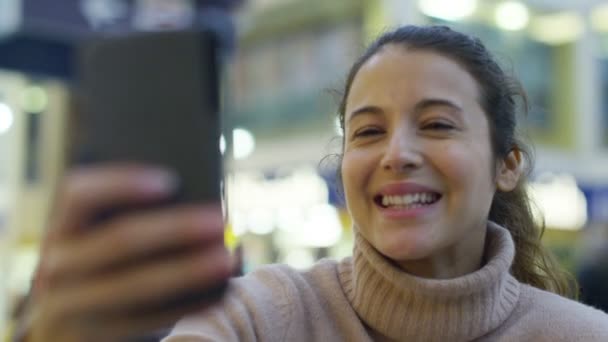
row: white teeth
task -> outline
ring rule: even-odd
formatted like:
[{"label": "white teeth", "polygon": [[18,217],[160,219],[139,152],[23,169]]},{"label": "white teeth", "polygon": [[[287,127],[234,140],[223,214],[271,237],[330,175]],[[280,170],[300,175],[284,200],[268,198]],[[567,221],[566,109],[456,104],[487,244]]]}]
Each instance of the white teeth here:
[{"label": "white teeth", "polygon": [[419,207],[426,204],[430,203],[436,200],[436,195],[429,193],[417,193],[413,194],[409,194],[400,196],[382,196],[382,205],[386,207],[389,206],[407,206],[413,208]]}]

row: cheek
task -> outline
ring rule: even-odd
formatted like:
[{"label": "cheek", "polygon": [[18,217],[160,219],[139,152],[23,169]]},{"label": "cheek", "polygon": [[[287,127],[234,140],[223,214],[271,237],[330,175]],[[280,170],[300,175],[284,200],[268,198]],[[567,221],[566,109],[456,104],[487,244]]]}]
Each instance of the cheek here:
[{"label": "cheek", "polygon": [[374,169],[369,154],[362,151],[349,151],[344,153],[342,161],[342,178],[345,196],[347,203],[360,198],[365,191],[366,183]]},{"label": "cheek", "polygon": [[361,182],[359,181],[360,175],[357,169],[357,158],[350,152],[346,152],[343,157],[342,164],[342,178],[344,187],[345,195],[347,195],[357,188],[356,184]]},{"label": "cheek", "polygon": [[472,164],[471,152],[460,146],[456,146],[453,144],[445,144],[442,148],[435,161],[438,167],[449,180],[463,180],[471,175],[472,168],[475,168]]},{"label": "cheek", "polygon": [[481,149],[480,145],[466,144],[446,144],[442,149],[435,161],[438,169],[440,169],[447,181],[449,186],[457,188],[464,188],[468,191],[475,190],[470,187],[476,187],[476,184],[486,184],[491,181],[490,158],[489,153]]}]

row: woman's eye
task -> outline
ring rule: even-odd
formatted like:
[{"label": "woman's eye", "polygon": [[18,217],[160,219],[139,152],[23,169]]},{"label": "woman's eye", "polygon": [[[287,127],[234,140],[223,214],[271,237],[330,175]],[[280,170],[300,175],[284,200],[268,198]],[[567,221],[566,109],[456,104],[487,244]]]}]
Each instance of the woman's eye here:
[{"label": "woman's eye", "polygon": [[446,123],[440,122],[433,122],[423,126],[423,129],[438,130],[449,130],[454,129],[454,126]]},{"label": "woman's eye", "polygon": [[382,133],[380,132],[382,131],[376,128],[366,128],[368,129],[363,129],[356,132],[354,136],[357,137],[367,137]]}]

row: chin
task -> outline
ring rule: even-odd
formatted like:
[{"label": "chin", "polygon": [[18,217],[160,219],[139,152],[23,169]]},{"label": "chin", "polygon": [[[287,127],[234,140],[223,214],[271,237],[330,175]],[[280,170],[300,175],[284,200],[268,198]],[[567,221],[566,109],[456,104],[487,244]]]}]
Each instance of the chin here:
[{"label": "chin", "polygon": [[422,259],[427,258],[431,253],[432,248],[422,239],[410,236],[410,237],[401,236],[397,237],[384,236],[383,238],[377,239],[372,243],[377,250],[386,257],[396,262],[419,260]]}]

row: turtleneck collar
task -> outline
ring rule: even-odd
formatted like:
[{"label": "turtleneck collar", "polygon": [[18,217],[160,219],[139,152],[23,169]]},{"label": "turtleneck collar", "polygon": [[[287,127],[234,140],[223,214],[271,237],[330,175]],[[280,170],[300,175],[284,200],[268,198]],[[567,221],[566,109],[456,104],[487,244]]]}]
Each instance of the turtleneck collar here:
[{"label": "turtleneck collar", "polygon": [[489,222],[485,249],[485,264],[477,271],[457,278],[440,280],[421,278],[406,273],[393,264],[383,256],[360,235],[356,234],[353,256],[340,263],[340,281],[351,304],[365,324],[375,333],[391,339],[413,341],[469,341],[480,337],[492,331],[503,323],[513,310],[519,297],[520,284],[509,272],[514,256],[514,244],[509,232],[495,223]]}]

